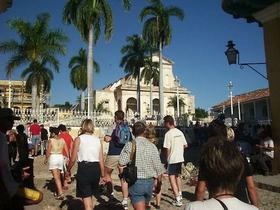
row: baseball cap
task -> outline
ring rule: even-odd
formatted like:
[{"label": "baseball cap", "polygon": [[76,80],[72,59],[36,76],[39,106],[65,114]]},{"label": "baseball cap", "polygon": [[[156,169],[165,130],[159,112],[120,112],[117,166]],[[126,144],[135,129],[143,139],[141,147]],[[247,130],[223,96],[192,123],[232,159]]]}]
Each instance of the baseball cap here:
[{"label": "baseball cap", "polygon": [[12,118],[14,120],[20,120],[20,117],[14,115],[14,113],[12,109],[8,108],[0,108],[0,118],[3,119],[8,118]]}]

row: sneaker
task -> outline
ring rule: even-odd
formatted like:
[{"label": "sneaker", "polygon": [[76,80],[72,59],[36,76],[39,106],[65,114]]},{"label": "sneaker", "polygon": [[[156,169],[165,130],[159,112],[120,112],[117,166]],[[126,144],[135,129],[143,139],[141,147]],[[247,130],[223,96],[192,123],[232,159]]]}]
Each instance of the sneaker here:
[{"label": "sneaker", "polygon": [[181,207],[183,205],[181,200],[178,201],[177,199],[175,202],[175,199],[172,203],[172,205],[179,207]]},{"label": "sneaker", "polygon": [[182,202],[183,197],[182,199],[182,195],[179,195],[180,202],[181,200]]},{"label": "sneaker", "polygon": [[128,210],[128,202],[125,200],[124,199],[121,203],[124,210]]}]

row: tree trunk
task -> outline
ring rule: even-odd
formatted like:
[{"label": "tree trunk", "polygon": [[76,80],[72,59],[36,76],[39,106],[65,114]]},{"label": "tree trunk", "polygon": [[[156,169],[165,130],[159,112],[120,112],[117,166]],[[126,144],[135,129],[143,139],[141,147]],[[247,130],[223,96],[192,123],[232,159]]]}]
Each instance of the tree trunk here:
[{"label": "tree trunk", "polygon": [[159,62],[160,66],[159,73],[160,80],[159,81],[159,99],[160,111],[160,115],[163,117],[165,115],[164,108],[164,86],[163,77],[164,79],[163,69],[162,52],[162,42],[160,42],[159,45]]},{"label": "tree trunk", "polygon": [[82,91],[81,94],[81,103],[80,101],[81,105],[81,111],[84,111],[85,107],[85,91]]},{"label": "tree trunk", "polygon": [[88,46],[87,66],[87,82],[88,100],[88,117],[90,117],[93,111],[93,104],[94,106],[93,97],[93,25],[92,27],[89,31]]},{"label": "tree trunk", "polygon": [[153,115],[153,105],[152,92],[152,79],[150,82],[150,115]]},{"label": "tree trunk", "polygon": [[32,88],[31,92],[32,98],[32,110],[33,116],[37,111],[37,99],[36,101],[37,95],[37,86],[35,81],[33,79],[32,84]]},{"label": "tree trunk", "polygon": [[139,115],[139,120],[141,117],[141,109],[140,94],[140,67],[138,72],[137,79],[137,111]]}]

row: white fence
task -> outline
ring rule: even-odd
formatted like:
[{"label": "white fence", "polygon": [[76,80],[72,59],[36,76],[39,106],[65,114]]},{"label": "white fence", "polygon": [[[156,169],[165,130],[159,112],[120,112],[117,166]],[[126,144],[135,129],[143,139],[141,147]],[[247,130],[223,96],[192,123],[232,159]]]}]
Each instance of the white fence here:
[{"label": "white fence", "polygon": [[67,126],[68,127],[78,127],[82,124],[81,123],[83,120],[88,118],[92,119],[96,127],[108,127],[112,125],[114,120],[114,116],[110,113],[104,112],[93,112],[88,115],[88,113],[84,111],[82,111],[60,110],[59,108],[46,108],[48,109],[43,109],[39,111],[35,111],[29,110],[22,111],[19,109],[15,109],[14,111],[15,115],[20,117],[22,118],[14,123],[19,124],[25,124],[29,122],[31,122],[35,119],[37,119],[38,123],[43,124],[47,126],[58,126],[59,124],[63,124]]}]

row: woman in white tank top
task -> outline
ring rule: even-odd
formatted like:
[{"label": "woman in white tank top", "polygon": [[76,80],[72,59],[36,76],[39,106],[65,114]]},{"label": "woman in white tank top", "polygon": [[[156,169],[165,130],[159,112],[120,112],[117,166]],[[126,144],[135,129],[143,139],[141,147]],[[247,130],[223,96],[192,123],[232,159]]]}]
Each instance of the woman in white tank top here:
[{"label": "woman in white tank top", "polygon": [[81,130],[81,134],[74,141],[71,157],[70,161],[68,165],[67,170],[69,173],[77,159],[78,165],[77,174],[76,178],[77,182],[76,191],[76,196],[82,198],[83,200],[85,210],[91,209],[92,210],[94,207],[92,196],[98,188],[100,180],[104,175],[104,168],[103,153],[102,144],[99,138],[93,134],[94,128],[92,120],[87,119],[82,122]]}]

